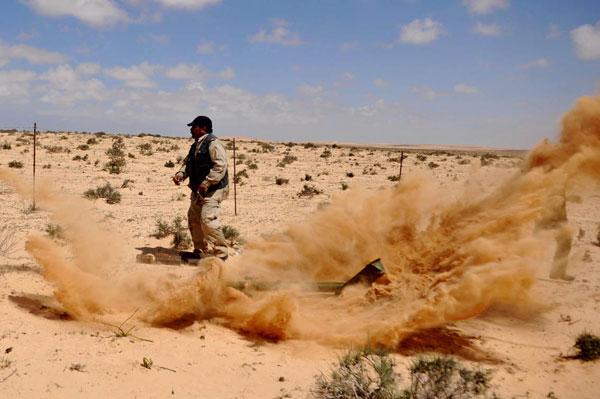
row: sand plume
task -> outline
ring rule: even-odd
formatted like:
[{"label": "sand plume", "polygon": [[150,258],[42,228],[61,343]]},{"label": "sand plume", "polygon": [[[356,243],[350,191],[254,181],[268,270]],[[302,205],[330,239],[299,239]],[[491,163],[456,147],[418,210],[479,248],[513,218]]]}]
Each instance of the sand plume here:
[{"label": "sand plume", "polygon": [[[31,236],[27,249],[44,268],[46,277],[56,286],[56,296],[71,313],[81,318],[140,309],[139,317],[155,325],[167,325],[181,318],[210,319],[237,330],[274,339],[308,339],[334,345],[359,345],[370,343],[394,348],[414,332],[477,316],[492,305],[500,303],[516,307],[528,302],[536,271],[546,267],[547,251],[553,244],[553,224],[539,229],[540,222],[553,219],[548,210],[556,195],[575,188],[575,179],[600,177],[600,97],[584,97],[563,117],[561,134],[557,143],[545,140],[530,152],[521,170],[489,192],[474,193],[467,188],[459,195],[439,187],[426,175],[414,175],[396,186],[375,191],[355,189],[336,197],[329,206],[279,234],[248,243],[243,254],[224,264],[214,260],[206,272],[189,279],[179,279],[163,274],[132,275],[108,281],[107,276],[119,268],[118,260],[112,258],[100,263],[85,254],[101,245],[102,234],[73,234],[67,237],[74,256],[69,261],[47,240]],[[387,269],[387,282],[368,287],[349,287],[339,297],[314,295],[300,289],[298,283],[347,280],[368,262],[380,256]],[[230,283],[247,277],[268,281],[291,282],[276,291],[247,294],[230,287]],[[76,231],[90,226],[80,226],[82,217],[73,214],[77,206],[61,207],[57,196],[49,193],[43,198],[56,217]],[[21,190],[8,173],[2,172],[1,179]]]}]

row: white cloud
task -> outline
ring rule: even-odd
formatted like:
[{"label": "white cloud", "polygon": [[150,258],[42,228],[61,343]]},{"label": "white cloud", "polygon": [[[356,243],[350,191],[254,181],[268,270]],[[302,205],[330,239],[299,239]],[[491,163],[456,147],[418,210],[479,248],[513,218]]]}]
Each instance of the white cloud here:
[{"label": "white cloud", "polygon": [[583,25],[578,27],[570,32],[576,51],[577,55],[580,59],[587,60],[600,59],[600,20],[595,26],[589,25]]},{"label": "white cloud", "polygon": [[288,28],[289,23],[284,19],[272,19],[272,29],[268,31],[261,29],[249,38],[249,43],[272,43],[287,46],[297,46],[303,44],[298,33],[290,31]]},{"label": "white cloud", "polygon": [[391,84],[389,82],[381,78],[375,78],[373,82],[374,85],[381,88],[387,87]]},{"label": "white cloud", "polygon": [[297,91],[301,94],[307,96],[312,96],[310,97],[318,96],[322,94],[323,94],[323,87],[319,85],[312,85],[304,84],[297,87]]},{"label": "white cloud", "polygon": [[501,9],[505,9],[509,7],[509,0],[463,0],[463,3],[471,13],[476,14],[488,14]]},{"label": "white cloud", "polygon": [[550,61],[545,58],[540,58],[535,60],[534,60],[521,66],[523,69],[540,68],[546,68],[550,66]]},{"label": "white cloud", "polygon": [[38,36],[37,32],[34,30],[29,31],[31,32],[20,32],[17,38],[20,41],[28,41],[32,39],[33,38]]},{"label": "white cloud", "polygon": [[501,35],[502,33],[502,28],[497,24],[486,24],[479,22],[477,22],[472,31],[477,34],[483,35],[486,36],[492,36],[496,37]]},{"label": "white cloud", "polygon": [[444,33],[443,25],[429,18],[422,19],[424,20],[418,19],[414,20],[401,28],[399,40],[404,43],[414,44],[418,45],[423,44],[427,44],[435,40]]},{"label": "white cloud", "polygon": [[562,36],[560,35],[562,34],[558,25],[556,24],[550,24],[548,28],[548,32],[545,38],[552,39]]},{"label": "white cloud", "polygon": [[40,14],[46,16],[51,17],[72,16],[93,27],[108,27],[120,22],[125,22],[130,21],[127,13],[111,0],[24,0],[28,6]]},{"label": "white cloud", "polygon": [[355,75],[350,72],[344,72],[342,75],[342,79],[346,81],[351,81],[355,79]]},{"label": "white cloud", "polygon": [[480,90],[476,87],[472,86],[462,83],[459,83],[454,86],[454,91],[455,93],[464,94],[479,94]]},{"label": "white cloud", "polygon": [[127,67],[116,67],[104,70],[105,74],[110,77],[124,82],[125,86],[137,88],[151,88],[155,87],[155,83],[149,79],[160,67],[156,65],[151,65],[144,61],[143,63],[126,68]]},{"label": "white cloud", "polygon": [[0,64],[5,64],[9,62],[13,59],[24,59],[33,64],[53,64],[65,62],[67,58],[65,55],[26,45],[9,45],[5,44],[0,41]]},{"label": "white cloud", "polygon": [[197,52],[201,54],[211,54],[215,52],[215,48],[213,43],[211,42],[203,42],[197,45]]},{"label": "white cloud", "polygon": [[76,70],[77,73],[83,75],[95,75],[99,73],[101,69],[100,65],[96,63],[81,63],[77,65]]},{"label": "white cloud", "polygon": [[436,91],[428,87],[418,86],[413,86],[412,88],[411,86],[411,91],[416,94],[422,98],[429,100],[433,100],[442,96],[446,94],[441,92],[436,92]]},{"label": "white cloud", "polygon": [[43,94],[41,98],[42,102],[67,106],[72,106],[83,101],[92,100],[100,101],[106,97],[106,88],[103,82],[95,78],[86,80],[82,78],[81,73],[74,69],[69,65],[61,65],[41,75],[40,79],[48,83],[39,88]]},{"label": "white cloud", "polygon": [[230,67],[228,67],[226,68],[220,72],[218,72],[216,76],[224,80],[230,80],[234,78],[235,78],[235,71]]},{"label": "white cloud", "polygon": [[12,101],[18,101],[28,97],[31,90],[30,87],[30,83],[36,78],[36,74],[34,72],[25,70],[0,70],[0,98],[6,98]]},{"label": "white cloud", "polygon": [[185,9],[193,9],[197,10],[213,5],[219,4],[222,0],[156,0],[157,2],[166,7],[172,8]]}]

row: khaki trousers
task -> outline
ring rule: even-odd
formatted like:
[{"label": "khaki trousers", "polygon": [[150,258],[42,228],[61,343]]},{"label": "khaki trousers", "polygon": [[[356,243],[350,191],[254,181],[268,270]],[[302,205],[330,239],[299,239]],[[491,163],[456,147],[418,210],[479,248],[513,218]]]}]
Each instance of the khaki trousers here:
[{"label": "khaki trousers", "polygon": [[194,249],[201,251],[206,254],[211,253],[219,257],[226,257],[228,254],[228,246],[222,231],[219,219],[220,207],[221,200],[227,199],[229,188],[225,187],[208,194],[204,197],[192,191],[190,206],[188,212],[188,225],[194,245]]}]

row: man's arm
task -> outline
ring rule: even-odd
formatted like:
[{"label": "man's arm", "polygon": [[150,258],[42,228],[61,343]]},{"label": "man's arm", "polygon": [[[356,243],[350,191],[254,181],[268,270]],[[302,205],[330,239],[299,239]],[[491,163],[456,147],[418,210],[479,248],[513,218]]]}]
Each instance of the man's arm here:
[{"label": "man's arm", "polygon": [[177,185],[178,185],[182,182],[188,177],[186,171],[186,167],[188,159],[187,155],[182,162],[182,165],[178,171],[173,177],[173,182]]},{"label": "man's arm", "polygon": [[226,151],[221,142],[218,139],[211,142],[209,146],[209,153],[214,165],[205,179],[201,184],[201,187],[208,189],[211,185],[216,184],[221,181],[225,175],[227,168],[227,156]]}]

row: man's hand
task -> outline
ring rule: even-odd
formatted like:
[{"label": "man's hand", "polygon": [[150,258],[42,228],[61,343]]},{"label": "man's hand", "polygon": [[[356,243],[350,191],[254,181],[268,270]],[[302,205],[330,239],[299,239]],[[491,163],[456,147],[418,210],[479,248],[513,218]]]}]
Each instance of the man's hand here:
[{"label": "man's hand", "polygon": [[204,184],[200,184],[200,186],[198,188],[198,193],[203,196],[207,193],[208,189],[208,185]]},{"label": "man's hand", "polygon": [[180,174],[175,174],[172,178],[172,179],[175,184],[176,185],[180,185],[181,181],[183,180]]}]

